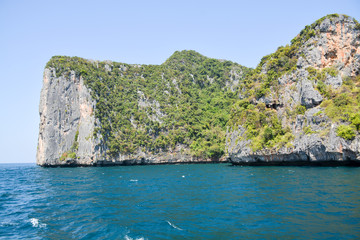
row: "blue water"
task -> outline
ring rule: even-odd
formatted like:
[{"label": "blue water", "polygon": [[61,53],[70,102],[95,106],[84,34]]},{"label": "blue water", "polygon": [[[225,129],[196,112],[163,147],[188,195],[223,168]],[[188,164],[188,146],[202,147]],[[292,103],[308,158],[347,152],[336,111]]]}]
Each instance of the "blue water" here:
[{"label": "blue water", "polygon": [[232,167],[226,164],[139,166],[96,168],[41,168],[31,164],[1,164],[0,169],[0,239],[360,239],[360,168],[336,167]]}]

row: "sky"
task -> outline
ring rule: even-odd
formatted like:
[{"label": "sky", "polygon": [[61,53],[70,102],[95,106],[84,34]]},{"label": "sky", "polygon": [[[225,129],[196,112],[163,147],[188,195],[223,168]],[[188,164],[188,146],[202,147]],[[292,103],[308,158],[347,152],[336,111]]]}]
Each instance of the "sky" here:
[{"label": "sky", "polygon": [[38,108],[44,67],[49,59],[55,55],[77,56],[97,60],[109,60],[127,63],[150,64],[161,64],[177,50],[194,50],[208,57],[233,61],[248,67],[256,67],[262,57],[275,51],[279,46],[288,44],[305,26],[328,14],[335,13],[343,13],[360,20],[360,0],[294,1],[244,1],[240,0],[202,1],[191,0],[173,1],[157,1],[89,0],[33,1],[0,0],[0,79],[1,83],[0,94],[0,163],[35,162],[39,125],[39,117]]}]

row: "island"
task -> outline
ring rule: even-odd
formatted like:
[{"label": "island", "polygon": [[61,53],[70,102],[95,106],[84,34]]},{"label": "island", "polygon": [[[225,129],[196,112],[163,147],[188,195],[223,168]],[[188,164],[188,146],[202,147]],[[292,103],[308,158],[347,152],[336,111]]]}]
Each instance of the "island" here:
[{"label": "island", "polygon": [[45,67],[39,107],[40,121],[37,154],[37,164],[44,167],[71,166],[101,166],[147,164],[204,163],[230,162],[236,165],[360,165],[360,93],[360,24],[348,15],[330,14],[305,27],[288,45],[279,47],[276,52],[263,57],[255,70],[227,60],[208,58],[192,50],[177,51],[161,65],[143,65],[85,59],[79,57],[53,56]]}]

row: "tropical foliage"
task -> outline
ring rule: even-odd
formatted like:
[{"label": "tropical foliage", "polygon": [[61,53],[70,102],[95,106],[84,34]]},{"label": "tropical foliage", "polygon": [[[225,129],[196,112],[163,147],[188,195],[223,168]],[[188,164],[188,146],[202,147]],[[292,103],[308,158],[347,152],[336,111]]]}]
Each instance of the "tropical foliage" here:
[{"label": "tropical foliage", "polygon": [[56,75],[68,77],[71,71],[75,71],[76,75],[83,78],[86,84],[91,90],[92,98],[97,101],[95,115],[101,124],[95,128],[94,137],[100,136],[102,143],[106,145],[110,156],[133,153],[140,149],[153,152],[170,151],[178,144],[183,144],[190,147],[190,154],[203,158],[218,158],[224,153],[225,135],[226,125],[230,116],[230,110],[237,97],[236,93],[230,87],[233,81],[243,79],[250,69],[232,62],[208,58],[194,51],[175,52],[163,65],[135,65],[106,61],[101,62],[88,60],[76,57],[55,56],[48,63],[46,67],[55,69]]}]

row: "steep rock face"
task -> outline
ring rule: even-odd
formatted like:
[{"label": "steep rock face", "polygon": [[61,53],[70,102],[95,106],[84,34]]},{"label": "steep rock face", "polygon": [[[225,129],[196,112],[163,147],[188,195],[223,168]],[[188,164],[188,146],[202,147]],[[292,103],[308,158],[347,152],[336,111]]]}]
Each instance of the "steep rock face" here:
[{"label": "steep rock face", "polygon": [[[260,129],[274,127],[269,121],[260,127],[257,135],[252,133],[248,123],[235,124],[228,130],[226,147],[230,161],[234,164],[253,165],[287,165],[360,164],[360,137],[355,128],[355,121],[358,104],[353,99],[359,95],[354,86],[358,86],[358,77],[360,69],[360,33],[359,24],[352,18],[342,15],[330,15],[305,28],[292,42],[291,46],[286,47],[294,53],[286,55],[296,62],[296,65],[282,74],[270,84],[270,94],[251,100],[255,109],[259,109],[259,103],[264,102],[269,109],[268,114],[272,111],[279,120],[283,130],[275,137],[267,132]],[[274,56],[284,56],[278,53],[281,49],[276,54],[270,56],[258,67],[264,75],[269,74],[271,62],[274,61]],[[349,127],[353,135],[349,137],[339,136],[338,128],[342,125]],[[349,95],[345,104],[337,99]],[[342,110],[352,113],[342,115]],[[280,57],[279,63],[285,57]],[[344,86],[344,79],[348,85]],[[328,105],[336,105],[332,108]],[[350,81],[353,86],[349,86]]]},{"label": "steep rock face", "polygon": [[[227,145],[230,159],[233,164],[248,165],[325,165],[329,164],[338,165],[345,165],[360,164],[360,138],[357,137],[351,141],[339,137],[336,132],[337,124],[332,124],[327,117],[323,117],[308,115],[304,117],[300,116],[296,120],[292,127],[292,131],[295,137],[291,142],[291,147],[285,146],[275,149],[271,149],[265,148],[261,150],[255,151],[251,149],[249,140],[238,140],[240,136],[245,136],[245,129],[241,126],[237,129],[229,131]],[[310,134],[306,134],[303,129],[308,126],[317,131]]]},{"label": "steep rock face", "polygon": [[[176,52],[162,65],[132,65],[108,61],[102,62],[77,58],[54,56],[45,69],[40,104],[40,126],[37,156],[37,163],[42,166],[76,166],[183,163],[194,162],[214,162],[225,161],[224,144],[226,136],[225,151],[233,164],[297,164],[306,165],[327,163],[346,164],[360,164],[360,76],[360,25],[351,17],[334,14],[323,18],[308,26],[293,40],[291,46],[281,47],[273,54],[264,57],[258,67],[253,70],[228,61],[207,58],[193,51]],[[229,118],[227,133],[225,135],[225,124]]]},{"label": "steep rock face", "polygon": [[357,28],[357,23],[351,18],[344,15],[339,15],[338,17],[326,18],[320,24],[313,29],[319,33],[309,39],[298,53],[305,53],[306,64],[318,68],[324,68],[334,66],[343,72],[347,76],[359,74],[360,68],[359,62],[360,58],[359,37],[358,35],[359,31]]},{"label": "steep rock face", "polygon": [[[43,85],[41,92],[39,111],[40,115],[40,120],[37,155],[37,164],[43,166],[95,166],[118,165],[153,164],[187,163],[220,162],[225,161],[225,159],[210,159],[194,157],[189,152],[189,147],[183,144],[177,144],[174,149],[170,149],[156,153],[139,149],[136,152],[128,154],[119,154],[116,156],[107,156],[108,146],[101,141],[101,135],[94,136],[94,129],[99,123],[95,118],[94,110],[95,112],[96,102],[92,99],[89,88],[84,84],[82,77],[76,76],[75,72],[71,71],[69,75],[57,77],[54,69],[47,68],[44,72]],[[159,103],[155,101],[151,102],[145,99],[143,93],[139,91],[138,108],[151,107],[159,111]],[[151,115],[152,120],[161,122],[162,113]]]},{"label": "steep rock face", "polygon": [[[89,164],[96,160],[99,154],[97,145],[98,143],[93,137],[93,133],[95,121],[94,112],[95,103],[92,99],[90,94],[81,77],[76,76],[73,70],[68,77],[61,76],[57,77],[54,69],[44,69],[43,87],[41,93],[39,110],[40,116],[40,121],[37,156],[37,164],[42,165],[70,165],[75,163],[84,164]],[[72,153],[72,158],[68,156]]]},{"label": "steep rock face", "polygon": [[[148,164],[216,162],[227,161],[222,157],[223,149],[218,143],[224,144],[225,129],[220,120],[229,113],[222,106],[231,104],[236,98],[237,85],[246,74],[247,68],[231,62],[207,58],[193,51],[177,52],[162,65],[133,65],[106,61],[102,62],[74,57],[55,56],[48,63],[45,69],[40,104],[40,125],[37,156],[37,164],[43,166],[82,166]],[[211,123],[203,122],[203,116],[209,119]],[[217,146],[212,146],[210,142],[215,142]],[[211,116],[210,111],[218,114]]]}]

